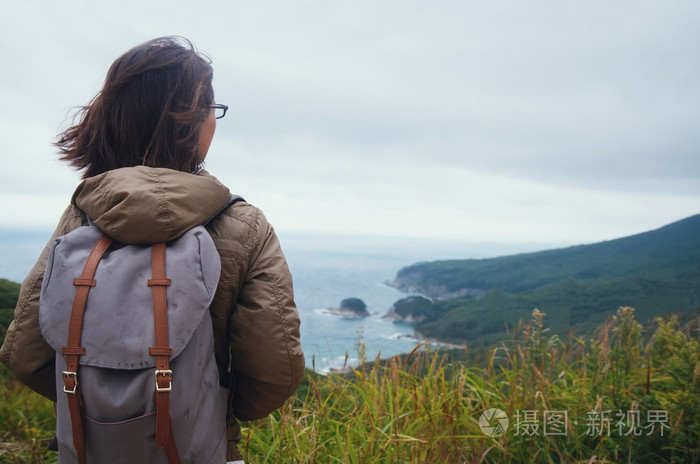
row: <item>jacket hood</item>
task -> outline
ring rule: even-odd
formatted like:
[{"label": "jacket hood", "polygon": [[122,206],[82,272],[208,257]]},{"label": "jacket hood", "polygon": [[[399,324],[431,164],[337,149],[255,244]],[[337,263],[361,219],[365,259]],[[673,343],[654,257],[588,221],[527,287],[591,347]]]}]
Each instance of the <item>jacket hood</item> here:
[{"label": "jacket hood", "polygon": [[75,191],[72,202],[81,210],[105,233],[120,242],[130,244],[158,243],[175,239],[194,226],[206,223],[224,209],[232,198],[230,191],[214,177],[204,171],[196,175],[169,169],[138,166],[112,170],[84,180]]}]

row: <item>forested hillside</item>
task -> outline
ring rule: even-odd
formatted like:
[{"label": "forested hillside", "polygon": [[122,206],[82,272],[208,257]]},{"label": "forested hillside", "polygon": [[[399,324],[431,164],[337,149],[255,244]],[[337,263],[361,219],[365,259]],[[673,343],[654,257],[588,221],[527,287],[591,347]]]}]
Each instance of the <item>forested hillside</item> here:
[{"label": "forested hillside", "polygon": [[4,339],[6,330],[13,318],[13,313],[19,292],[20,285],[5,279],[0,278],[0,344]]},{"label": "forested hillside", "polygon": [[628,237],[587,245],[489,259],[441,261],[415,264],[399,271],[393,285],[404,290],[416,292],[435,298],[434,318],[416,326],[417,331],[426,336],[456,342],[480,340],[490,342],[504,337],[507,323],[511,328],[536,308],[548,313],[552,330],[560,332],[574,329],[582,333],[601,323],[621,306],[635,306],[639,320],[651,320],[653,316],[668,313],[686,314],[697,310],[700,303],[700,215],[696,215],[655,230]]}]

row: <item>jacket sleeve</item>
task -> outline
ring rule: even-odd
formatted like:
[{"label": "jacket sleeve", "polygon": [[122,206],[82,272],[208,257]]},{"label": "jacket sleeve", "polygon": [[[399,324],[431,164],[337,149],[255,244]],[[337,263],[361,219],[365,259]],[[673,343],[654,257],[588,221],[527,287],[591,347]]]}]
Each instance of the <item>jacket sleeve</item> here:
[{"label": "jacket sleeve", "polygon": [[0,361],[23,383],[40,394],[54,401],[56,400],[54,359],[56,353],[46,342],[40,332],[38,317],[39,309],[39,298],[45,269],[53,240],[82,224],[80,213],[76,208],[69,207],[64,213],[54,233],[42,252],[39,258],[21,285],[18,301],[14,313],[14,318],[7,330],[4,342],[0,351]]},{"label": "jacket sleeve", "polygon": [[236,417],[241,420],[252,420],[264,417],[282,405],[296,390],[304,376],[304,358],[300,344],[299,317],[294,301],[292,278],[276,234],[263,215],[259,213],[255,240],[249,254],[251,261],[243,286],[239,292],[235,308],[230,317],[229,334],[234,382],[233,406]]}]

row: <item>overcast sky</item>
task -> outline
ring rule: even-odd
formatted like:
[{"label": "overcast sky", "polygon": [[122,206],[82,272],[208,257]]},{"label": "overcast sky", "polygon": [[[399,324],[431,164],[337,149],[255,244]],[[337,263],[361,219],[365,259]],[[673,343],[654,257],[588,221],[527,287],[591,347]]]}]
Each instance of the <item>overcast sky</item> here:
[{"label": "overcast sky", "polygon": [[311,232],[440,238],[496,242],[587,243],[643,232],[700,212],[700,3],[696,1],[342,1],[60,1],[0,3],[0,155],[4,164],[0,174],[0,228],[52,229],[79,181],[79,174],[56,160],[55,135],[67,125],[75,107],[88,102],[99,90],[111,61],[133,46],[161,35],[184,35],[214,60],[216,101],[230,105],[230,113],[220,121],[207,161],[209,171],[264,212],[280,233]]}]

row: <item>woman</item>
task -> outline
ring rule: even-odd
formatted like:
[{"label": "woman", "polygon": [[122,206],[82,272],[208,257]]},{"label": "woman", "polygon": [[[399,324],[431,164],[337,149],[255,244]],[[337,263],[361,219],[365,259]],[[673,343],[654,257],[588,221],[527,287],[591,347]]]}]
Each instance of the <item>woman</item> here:
[{"label": "woman", "polygon": [[[215,131],[217,114],[222,118],[227,107],[214,104],[211,64],[185,38],[168,37],[151,40],[128,51],[111,65],[101,92],[81,112],[79,122],[61,134],[57,143],[63,159],[83,172],[83,178],[50,241],[88,223],[88,217],[105,233],[121,243],[142,244],[173,240],[195,225],[205,224],[221,257],[221,276],[210,310],[213,322],[215,353],[222,386],[230,386],[229,417],[247,421],[267,416],[293,394],[303,377],[304,360],[299,341],[299,319],[293,299],[292,279],[276,235],[260,210],[242,200],[229,206],[231,194],[227,188],[201,168]],[[26,385],[55,402],[54,351],[42,338],[38,324],[39,294],[49,251],[49,244],[22,284],[15,315],[0,352],[0,360]],[[229,420],[227,461],[241,460],[236,445],[241,433],[236,420]]]}]

